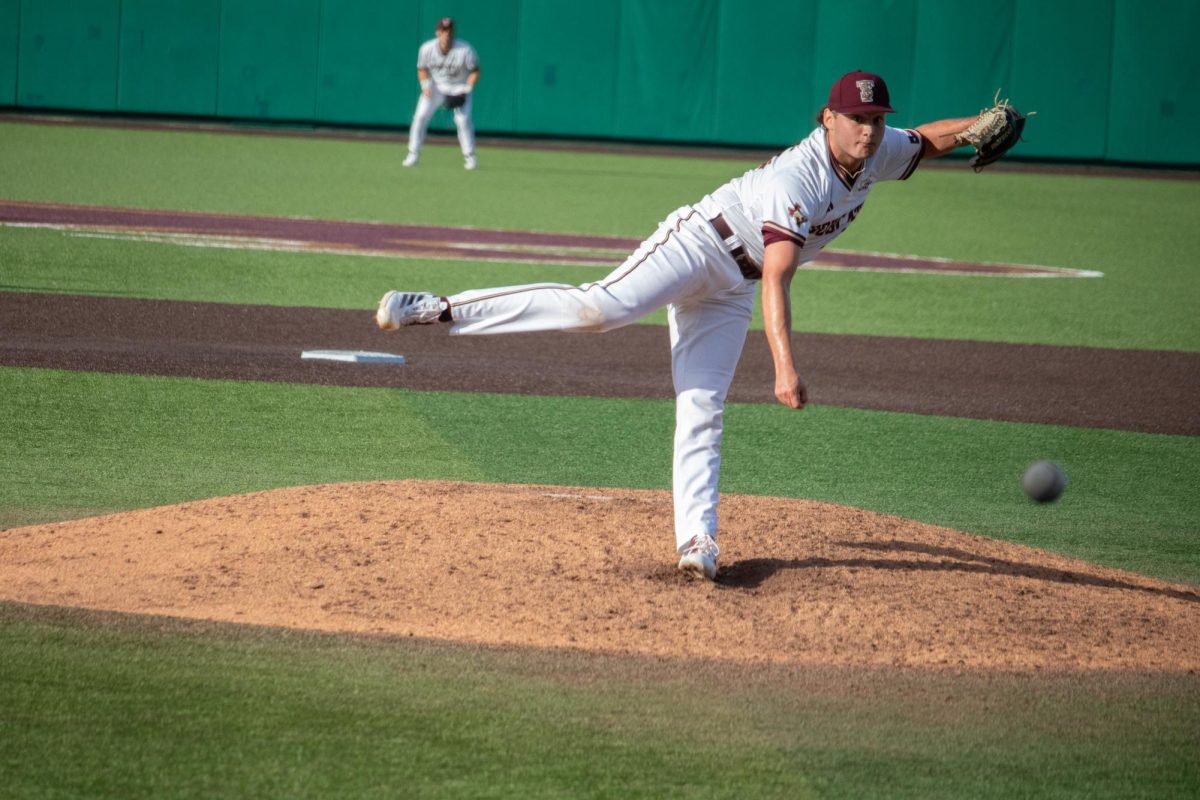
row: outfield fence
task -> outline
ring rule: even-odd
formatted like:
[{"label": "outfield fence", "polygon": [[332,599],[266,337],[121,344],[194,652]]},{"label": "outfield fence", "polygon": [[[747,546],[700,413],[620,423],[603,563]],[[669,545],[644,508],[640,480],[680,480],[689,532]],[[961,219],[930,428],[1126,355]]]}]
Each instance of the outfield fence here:
[{"label": "outfield fence", "polygon": [[[888,78],[898,125],[976,112],[999,90],[1021,108],[1039,112],[1018,153],[1025,157],[1148,164],[1199,165],[1194,142],[1200,110],[1189,94],[1200,67],[1200,0],[1004,0],[982,5],[953,0],[609,0],[583,4],[545,0],[0,0],[0,107],[324,124],[407,127],[416,98],[415,63],[417,44],[431,37],[436,19],[449,14],[481,55],[483,77],[474,107],[477,127],[483,134],[556,136],[762,146],[788,145],[808,130],[832,80],[858,67]],[[449,115],[440,111],[434,129],[450,126]]]}]

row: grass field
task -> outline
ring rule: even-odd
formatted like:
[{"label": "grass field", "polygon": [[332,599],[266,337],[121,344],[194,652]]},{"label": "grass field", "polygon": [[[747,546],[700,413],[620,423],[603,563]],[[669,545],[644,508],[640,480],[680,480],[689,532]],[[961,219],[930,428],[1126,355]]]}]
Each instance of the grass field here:
[{"label": "grass field", "polygon": [[0,707],[21,735],[0,740],[0,764],[9,796],[569,797],[1137,797],[1156,798],[1193,796],[1198,778],[1194,744],[1200,717],[1194,676],[1108,674],[1018,675],[851,669],[741,669],[727,665],[514,650],[483,650],[442,643],[355,638],[0,605],[1,676],[8,690]]},{"label": "grass field", "polygon": [[[387,796],[1188,797],[1200,792],[1200,683],[1195,675],[1113,674],[1000,675],[946,671],[785,669],[464,647],[445,643],[329,636],[98,614],[0,603],[1,784],[11,796]],[[436,478],[591,486],[668,487],[669,402],[477,395],[148,378],[0,367],[7,430],[0,443],[0,528],[277,486],[387,478]],[[1200,182],[929,169],[903,185],[882,185],[839,248],[1101,270],[1103,279],[1015,279],[802,272],[794,289],[797,330],[1198,351]],[[0,199],[643,236],[674,207],[695,200],[754,161],[485,148],[477,173],[464,173],[452,148],[431,148],[418,170],[401,170],[397,143],[57,127],[0,122]],[[830,500],[1062,552],[1123,569],[1200,585],[1200,447],[1193,438],[827,408],[810,409],[799,425],[780,408],[736,405],[729,409],[724,491]],[[365,309],[393,285],[440,291],[538,280],[585,281],[603,274],[594,268],[444,262],[205,249],[81,238],[57,231],[0,227],[0,289]],[[1035,508],[1018,493],[1019,469],[1035,456],[1059,459],[1073,481],[1060,504]],[[368,445],[382,430],[421,449],[384,453]]]}]

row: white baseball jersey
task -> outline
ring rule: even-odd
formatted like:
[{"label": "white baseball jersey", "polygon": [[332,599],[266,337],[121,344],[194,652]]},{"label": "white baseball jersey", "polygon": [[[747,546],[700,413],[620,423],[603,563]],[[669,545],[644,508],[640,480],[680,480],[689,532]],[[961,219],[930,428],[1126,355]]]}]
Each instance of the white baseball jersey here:
[{"label": "white baseball jersey", "polygon": [[443,53],[436,38],[424,43],[418,50],[417,68],[428,70],[431,80],[441,94],[446,95],[462,94],[468,90],[467,76],[479,67],[478,57],[475,50],[468,42],[456,38],[448,52]]},{"label": "white baseball jersey", "polygon": [[451,334],[484,334],[542,331],[603,331],[631,323],[657,308],[668,306],[673,382],[676,394],[676,423],[672,466],[676,546],[680,548],[699,532],[716,538],[719,470],[725,399],[746,337],[758,281],[747,274],[731,252],[731,244],[710,220],[722,214],[748,256],[761,266],[766,244],[786,239],[800,246],[800,262],[809,261],[855,219],[874,181],[908,178],[922,158],[923,139],[917,132],[886,128],[880,147],[851,183],[834,167],[823,128],[819,128],[805,140],[706,196],[698,205],[679,208],[618,268],[601,280],[579,286],[547,283],[468,291],[448,297]]},{"label": "white baseball jersey", "polygon": [[834,167],[824,127],[817,127],[807,138],[758,167],[728,182],[704,198],[696,207],[709,218],[722,214],[744,247],[748,256],[761,268],[766,244],[788,239],[800,247],[799,264],[811,261],[858,216],[872,183],[884,180],[905,180],[912,174],[921,160],[923,139],[916,131],[887,128],[877,152],[867,159],[852,184]]}]

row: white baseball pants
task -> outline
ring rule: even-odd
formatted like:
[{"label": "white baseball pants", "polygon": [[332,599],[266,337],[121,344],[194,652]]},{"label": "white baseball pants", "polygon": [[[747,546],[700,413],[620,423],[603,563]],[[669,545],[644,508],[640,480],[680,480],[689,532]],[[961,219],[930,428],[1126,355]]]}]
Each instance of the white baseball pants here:
[{"label": "white baseball pants", "polygon": [[[426,137],[428,125],[437,109],[443,102],[445,96],[431,83],[429,97],[422,92],[419,96],[409,132],[408,153],[418,156]],[[473,102],[473,94],[468,94],[465,104],[452,111],[461,150],[464,156],[473,156],[475,151],[475,136],[471,113]]]},{"label": "white baseball pants", "polygon": [[538,284],[469,291],[449,297],[452,315],[450,333],[462,335],[549,331],[605,331],[628,324],[663,306],[668,306],[673,381],[676,394],[676,421],[673,462],[673,496],[677,549],[698,533],[717,535],[718,484],[724,403],[744,343],[757,286],[743,277],[723,241],[700,212],[690,206],[677,210],[618,268],[601,281],[575,286],[560,284]]}]

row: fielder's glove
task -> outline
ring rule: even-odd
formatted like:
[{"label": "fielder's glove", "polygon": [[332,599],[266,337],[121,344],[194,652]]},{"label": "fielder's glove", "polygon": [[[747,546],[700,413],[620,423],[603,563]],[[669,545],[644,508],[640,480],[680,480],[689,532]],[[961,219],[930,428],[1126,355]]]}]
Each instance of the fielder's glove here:
[{"label": "fielder's glove", "polygon": [[468,94],[449,95],[445,95],[443,103],[445,108],[453,110],[454,109],[462,107],[467,102]]},{"label": "fielder's glove", "polygon": [[975,147],[976,152],[967,163],[977,172],[1000,159],[1019,141],[1027,118],[1035,113],[1022,114],[1006,100],[1000,101],[998,91],[992,108],[982,111],[977,119],[964,131],[956,135],[955,140],[960,145],[970,144]]}]

